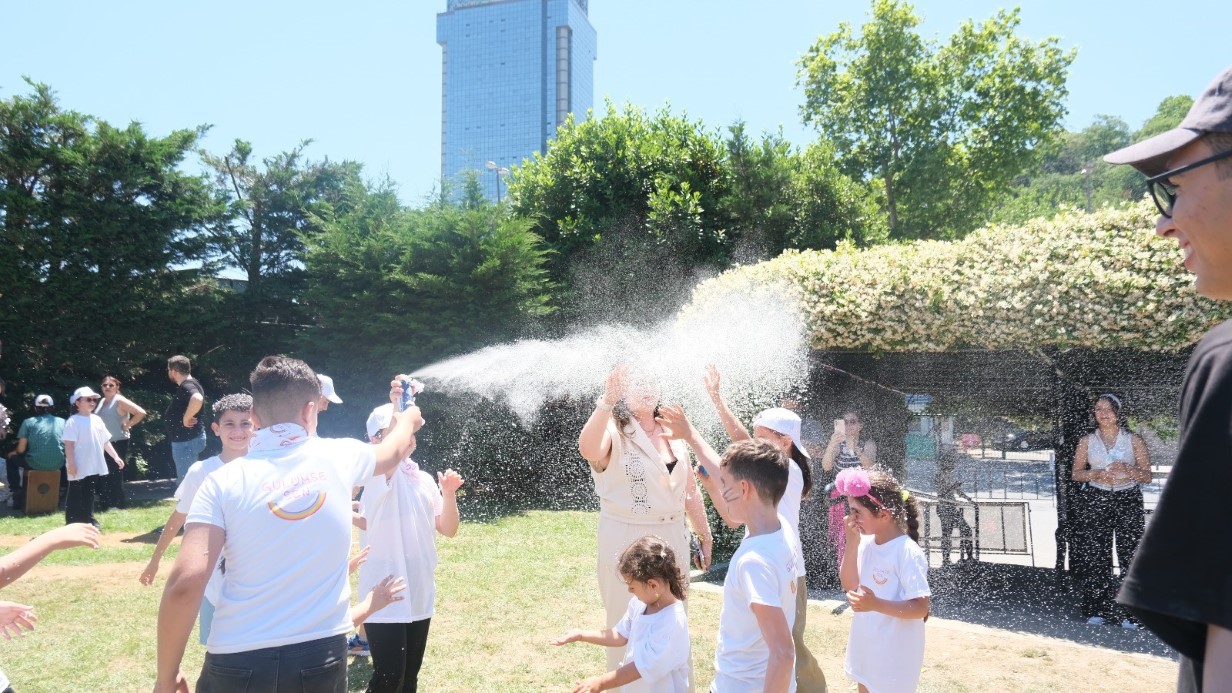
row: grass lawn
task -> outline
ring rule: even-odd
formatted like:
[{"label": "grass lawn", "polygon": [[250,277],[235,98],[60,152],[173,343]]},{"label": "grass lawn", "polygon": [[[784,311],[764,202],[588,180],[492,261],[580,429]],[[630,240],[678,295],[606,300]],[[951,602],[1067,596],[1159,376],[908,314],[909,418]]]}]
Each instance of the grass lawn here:
[{"label": "grass lawn", "polygon": [[[579,678],[601,672],[605,661],[601,648],[579,644],[554,649],[546,641],[572,627],[601,627],[603,616],[594,578],[596,514],[579,512],[534,512],[480,524],[465,522],[455,540],[440,539],[437,606],[420,683],[424,691],[568,691]],[[152,548],[151,529],[163,523],[172,506],[166,503],[101,514],[105,544],[98,552],[80,548],[54,555],[4,591],[4,599],[36,605],[39,628],[22,639],[0,643],[0,663],[20,693],[80,691],[143,691],[152,685],[155,660],[155,624],[162,582],[172,563],[166,559],[157,585],[144,589],[136,580]],[[1163,658],[1134,655],[934,619],[930,621],[922,691],[1051,691],[1072,687],[1075,661],[1085,670],[1102,672],[1082,683],[1085,690],[1133,691],[1168,690],[1175,678],[1175,664]],[[816,604],[810,608],[807,641],[829,678],[831,691],[855,690],[841,671],[850,615],[833,615]],[[708,585],[692,592],[689,615],[694,659],[700,691],[710,682],[721,596]],[[62,522],[60,515],[42,518],[0,518],[0,553]],[[370,670],[366,659],[352,659],[349,690],[364,690]],[[193,633],[183,665],[194,682],[204,654]]]}]

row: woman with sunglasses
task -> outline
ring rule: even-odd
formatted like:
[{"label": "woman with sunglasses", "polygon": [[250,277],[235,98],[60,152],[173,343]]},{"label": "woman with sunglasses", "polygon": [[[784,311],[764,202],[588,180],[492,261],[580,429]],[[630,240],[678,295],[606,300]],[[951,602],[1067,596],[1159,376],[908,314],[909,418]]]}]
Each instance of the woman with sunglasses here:
[{"label": "woman with sunglasses", "polygon": [[1072,472],[1073,481],[1087,484],[1083,494],[1085,509],[1077,531],[1081,533],[1087,561],[1084,569],[1079,571],[1082,614],[1090,625],[1102,625],[1107,619],[1120,620],[1123,628],[1137,630],[1137,624],[1122,613],[1114,601],[1120,582],[1112,577],[1112,560],[1114,543],[1121,574],[1126,574],[1143,533],[1145,522],[1144,504],[1140,484],[1151,482],[1152,474],[1147,448],[1142,438],[1130,430],[1119,398],[1111,394],[1102,394],[1094,404],[1095,431],[1078,441]]},{"label": "woman with sunglasses", "polygon": [[[126,462],[131,428],[141,422],[146,416],[146,411],[121,394],[120,381],[114,375],[108,375],[101,381],[102,397],[94,413],[102,419],[110,434],[110,441],[122,460]],[[99,510],[106,510],[112,507],[126,508],[126,498],[123,485],[123,475],[118,466],[108,460],[108,476],[99,489]]]},{"label": "woman with sunglasses", "polygon": [[74,413],[65,424],[63,438],[67,465],[68,487],[65,503],[66,524],[87,523],[99,527],[94,515],[94,495],[101,487],[103,478],[109,473],[104,453],[109,454],[115,461],[118,469],[124,469],[124,463],[110,441],[110,433],[100,417],[92,413],[101,397],[86,385],[74,391],[69,400]]},{"label": "woman with sunglasses", "polygon": [[[825,474],[836,470],[863,468],[868,469],[876,465],[877,447],[873,440],[861,440],[862,423],[858,413],[849,410],[843,417],[841,426],[837,425],[833,434],[822,456],[822,467]],[[840,565],[845,551],[847,506],[837,488],[831,488],[829,495],[830,506],[828,513],[828,533],[836,551],[836,566]]]}]

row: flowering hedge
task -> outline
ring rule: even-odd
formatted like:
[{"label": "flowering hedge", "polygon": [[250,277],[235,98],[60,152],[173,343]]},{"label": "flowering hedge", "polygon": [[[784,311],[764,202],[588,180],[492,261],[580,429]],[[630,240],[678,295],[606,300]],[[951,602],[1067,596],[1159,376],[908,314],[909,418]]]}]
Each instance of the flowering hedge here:
[{"label": "flowering hedge", "polygon": [[681,317],[731,297],[785,290],[798,302],[814,349],[882,351],[940,351],[956,349],[1029,349],[1043,346],[1175,350],[1193,343],[1214,323],[1232,315],[1232,309],[1196,295],[1191,277],[1182,266],[1176,242],[1154,236],[1154,207],[1146,203],[1129,209],[1065,213],[1050,220],[1037,220],[1020,227],[993,227],[978,231],[957,242],[925,241],[860,249],[847,245],[833,251],[789,251],[771,261],[734,269],[699,285]]}]

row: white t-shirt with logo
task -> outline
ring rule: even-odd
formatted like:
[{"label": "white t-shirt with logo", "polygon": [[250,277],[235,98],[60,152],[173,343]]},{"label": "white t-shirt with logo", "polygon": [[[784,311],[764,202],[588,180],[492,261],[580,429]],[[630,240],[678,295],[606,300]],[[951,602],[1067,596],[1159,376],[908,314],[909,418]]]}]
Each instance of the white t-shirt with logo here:
[{"label": "white t-shirt with logo", "polygon": [[407,586],[403,600],[391,603],[367,619],[369,623],[410,623],[433,617],[435,596],[434,573],[438,561],[435,545],[437,516],[443,511],[443,497],[436,481],[410,459],[400,464],[390,479],[380,476],[370,478],[364,482],[362,512],[367,521],[367,545],[371,548],[367,560],[360,566],[358,583],[360,595],[365,596],[384,578],[391,575],[405,579]]},{"label": "white t-shirt with logo", "polygon": [[645,615],[646,605],[635,597],[630,600],[627,613],[615,626],[615,631],[628,640],[623,665],[633,661],[642,678],[621,688],[624,693],[689,693],[688,681],[691,658],[691,647],[685,605],[680,600],[653,614]]},{"label": "white t-shirt with logo", "polygon": [[[730,562],[724,585],[715,663],[715,677],[712,689],[715,693],[745,693],[763,690],[769,661],[769,650],[751,606],[755,604],[781,608],[785,615],[789,632],[794,625],[798,571],[796,564],[796,538],[786,520],[780,516],[781,529],[777,532],[744,538]],[[796,690],[794,666],[788,693]]]},{"label": "white t-shirt with logo", "polygon": [[102,419],[96,415],[73,414],[66,423],[62,435],[63,442],[74,442],[73,458],[76,474],[67,476],[70,481],[77,481],[93,475],[107,475],[108,471],[105,460],[105,444],[110,441],[111,435]]},{"label": "white t-shirt with logo", "polygon": [[[176,511],[187,516],[191,509],[192,503],[202,483],[209,474],[223,467],[224,463],[218,455],[193,463],[175,492],[173,497],[177,500]],[[205,598],[212,604],[216,604],[221,588],[222,573],[217,565],[210,578],[205,591]]]},{"label": "white t-shirt with logo", "polygon": [[[799,522],[804,483],[803,474],[798,464],[794,460],[788,459],[788,482],[784,494],[777,507],[777,511],[780,517],[786,520],[793,531],[795,537],[800,538]],[[798,569],[799,577],[804,577],[806,573],[801,541],[796,541],[796,561]]]},{"label": "white t-shirt with logo", "polygon": [[[874,612],[853,613],[844,669],[848,676],[872,691],[916,691],[923,661],[925,642],[925,625],[923,619],[904,619]],[[869,587],[879,598],[900,601],[931,596],[927,580],[928,562],[918,544],[904,534],[879,546],[872,535],[861,537],[857,561],[860,584]]]},{"label": "white t-shirt with logo", "polygon": [[226,531],[222,555],[226,568],[207,645],[208,653],[227,654],[304,642],[342,634],[350,631],[347,567],[351,542],[351,489],[374,475],[374,447],[355,440],[311,438],[300,425],[278,424],[255,433],[249,453],[207,476],[193,502],[186,522],[212,524]]}]

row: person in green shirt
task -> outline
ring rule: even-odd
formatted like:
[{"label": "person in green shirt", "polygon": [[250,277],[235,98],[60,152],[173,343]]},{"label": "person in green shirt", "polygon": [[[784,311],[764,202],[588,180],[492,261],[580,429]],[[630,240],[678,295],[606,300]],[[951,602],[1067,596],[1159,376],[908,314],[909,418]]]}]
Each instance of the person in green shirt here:
[{"label": "person in green shirt", "polygon": [[35,399],[35,415],[24,420],[19,428],[17,448],[8,455],[8,477],[13,508],[20,508],[24,497],[24,475],[17,470],[24,468],[43,471],[59,470],[65,466],[65,458],[62,437],[66,420],[52,414],[54,403],[50,395],[40,394]]}]

